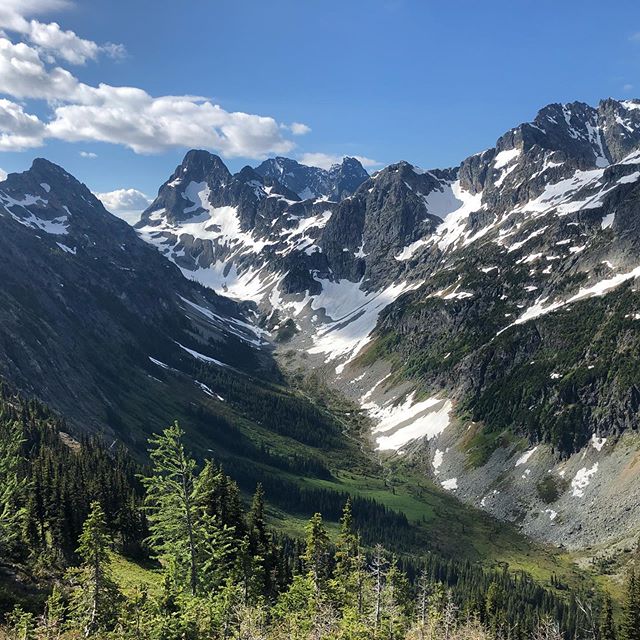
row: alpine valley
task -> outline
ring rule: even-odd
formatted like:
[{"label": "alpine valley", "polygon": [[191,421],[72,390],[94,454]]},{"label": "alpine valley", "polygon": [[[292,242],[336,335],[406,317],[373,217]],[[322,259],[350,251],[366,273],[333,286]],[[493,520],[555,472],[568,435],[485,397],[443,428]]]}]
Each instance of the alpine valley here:
[{"label": "alpine valley", "polygon": [[[3,415],[30,425],[29,444],[53,437],[61,460],[76,448],[117,450],[132,464],[147,465],[148,438],[177,420],[197,461],[213,457],[239,486],[244,500],[260,482],[265,489],[270,525],[290,542],[301,535],[304,520],[321,510],[333,534],[348,495],[365,546],[381,542],[411,567],[427,559],[445,575],[528,576],[547,593],[546,608],[564,612],[563,590],[608,588],[617,595],[621,575],[635,555],[640,526],[640,435],[640,101],[606,99],[595,107],[580,103],[547,105],[533,120],[506,131],[493,146],[452,167],[424,169],[403,161],[369,174],[355,157],[324,171],[280,156],[232,174],[219,157],[201,149],[189,151],[133,227],[110,213],[90,190],[60,167],[42,158],[0,183],[0,368]],[[562,630],[576,632],[576,620],[567,615]]]}]

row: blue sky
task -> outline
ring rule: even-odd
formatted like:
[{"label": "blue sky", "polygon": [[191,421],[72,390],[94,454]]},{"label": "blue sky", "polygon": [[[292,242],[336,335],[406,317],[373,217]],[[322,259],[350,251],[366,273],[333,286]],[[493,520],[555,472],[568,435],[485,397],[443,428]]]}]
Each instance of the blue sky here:
[{"label": "blue sky", "polygon": [[[0,167],[6,171],[24,170],[35,156],[44,156],[62,165],[97,192],[134,187],[152,196],[190,146],[204,146],[223,156],[233,171],[275,153],[325,162],[345,154],[370,159],[371,168],[404,159],[426,168],[453,165],[470,154],[491,146],[503,131],[532,117],[546,103],[580,100],[595,104],[600,98],[640,96],[640,3],[622,0],[617,2],[538,0],[432,2],[428,0],[173,0],[2,0],[0,24],[5,33],[4,64],[16,73],[15,57],[36,55],[42,68],[22,85],[22,78],[9,77],[0,55]],[[108,88],[126,86],[143,91],[126,93]],[[158,102],[160,96],[178,97]]]}]

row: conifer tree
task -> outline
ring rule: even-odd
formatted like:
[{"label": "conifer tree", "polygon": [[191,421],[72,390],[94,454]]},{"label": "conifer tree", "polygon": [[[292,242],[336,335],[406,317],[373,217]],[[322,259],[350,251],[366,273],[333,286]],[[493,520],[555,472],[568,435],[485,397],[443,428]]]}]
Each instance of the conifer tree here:
[{"label": "conifer tree", "polygon": [[265,510],[265,499],[264,490],[260,482],[255,489],[247,519],[247,523],[250,541],[254,552],[259,555],[264,555],[269,545],[269,536],[266,523]]},{"label": "conifer tree", "polygon": [[23,502],[24,495],[27,484],[25,479],[20,477],[19,470],[21,459],[20,452],[23,440],[22,428],[18,421],[10,423],[0,423],[0,558],[6,557],[20,537],[25,523],[26,512]]},{"label": "conifer tree", "polygon": [[51,593],[47,599],[44,612],[42,619],[41,629],[44,635],[44,640],[58,640],[62,634],[64,618],[66,613],[66,609],[60,589],[54,585]]},{"label": "conifer tree", "polygon": [[350,592],[353,585],[354,574],[356,573],[359,553],[359,542],[357,533],[353,530],[353,520],[351,499],[349,498],[345,504],[340,522],[340,530],[336,544],[334,578],[334,583],[339,596],[343,598]]},{"label": "conifer tree", "polygon": [[151,448],[150,453],[153,464],[152,476],[141,478],[146,489],[145,508],[148,516],[150,532],[148,543],[157,555],[173,566],[181,579],[185,576],[192,596],[197,593],[199,579],[197,525],[198,514],[194,498],[195,462],[187,456],[182,440],[184,433],[176,421],[172,426],[166,429],[159,435],[150,439]]},{"label": "conifer tree", "polygon": [[401,637],[404,633],[405,627],[410,616],[411,606],[410,586],[407,577],[399,568],[397,564],[397,559],[393,558],[386,576],[384,592],[384,602],[386,637],[390,640]]},{"label": "conifer tree", "polygon": [[193,520],[194,536],[196,543],[196,560],[199,568],[201,585],[209,592],[213,591],[229,577],[237,577],[231,575],[235,564],[232,557],[234,552],[239,550],[233,548],[233,535],[234,529],[223,523],[220,514],[220,505],[216,504],[215,496],[220,486],[221,478],[212,462],[208,461],[195,479],[193,485],[193,494],[194,516]]},{"label": "conifer tree", "polygon": [[631,569],[628,576],[626,591],[623,607],[623,612],[620,631],[622,640],[640,640],[640,589],[634,569]]},{"label": "conifer tree", "polygon": [[271,596],[274,589],[272,574],[272,562],[270,538],[266,522],[264,489],[261,484],[258,484],[255,491],[247,517],[247,539],[248,543],[245,548],[244,567],[244,574],[247,581],[247,593],[260,593]]},{"label": "conifer tree", "polygon": [[83,627],[85,637],[89,637],[99,630],[107,629],[115,620],[117,609],[120,599],[120,593],[111,576],[109,548],[111,541],[106,525],[104,512],[98,502],[94,502],[82,530],[77,551],[82,560],[82,564],[79,570],[70,573],[77,585],[73,593],[71,606],[74,621]]},{"label": "conifer tree", "polygon": [[17,640],[36,640],[36,628],[33,613],[24,611],[22,607],[18,605],[7,616],[8,627],[11,632],[11,638]]},{"label": "conifer tree", "polygon": [[329,572],[329,537],[323,523],[321,513],[315,513],[306,526],[306,547],[303,559],[308,573],[312,580],[317,594],[323,591]]},{"label": "conifer tree", "polygon": [[600,615],[599,630],[599,640],[616,640],[616,632],[613,614],[612,602],[608,593],[604,600],[602,610]]}]

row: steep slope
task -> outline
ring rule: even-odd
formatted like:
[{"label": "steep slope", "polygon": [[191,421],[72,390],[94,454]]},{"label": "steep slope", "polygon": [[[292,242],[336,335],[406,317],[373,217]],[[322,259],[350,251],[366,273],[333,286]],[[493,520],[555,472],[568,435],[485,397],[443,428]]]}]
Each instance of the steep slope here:
[{"label": "steep slope", "polygon": [[[184,274],[218,290],[255,302],[264,327],[283,342],[279,352],[289,367],[317,371],[360,405],[373,421],[373,441],[380,451],[412,453],[411,459],[449,491],[502,517],[520,522],[527,532],[553,541],[583,546],[599,539],[632,536],[640,524],[627,513],[640,488],[633,469],[640,385],[636,363],[638,302],[634,279],[639,275],[638,182],[640,178],[640,102],[605,100],[597,108],[581,103],[548,105],[534,119],[506,132],[492,148],[464,160],[457,169],[425,171],[401,162],[373,175],[339,203],[320,198],[301,201],[276,181],[275,160],[266,164],[274,171],[259,179],[247,169],[232,177],[215,157],[207,156],[217,175],[190,177],[189,154],[144,215],[138,231],[181,267]],[[250,207],[232,194],[252,190]],[[517,465],[522,453],[536,445],[536,454]],[[592,503],[604,509],[601,522],[594,520]],[[174,201],[188,217],[176,219]]]},{"label": "steep slope", "polygon": [[[230,380],[247,371],[268,383],[277,382],[280,377],[261,332],[248,322],[240,305],[183,278],[179,270],[140,239],[129,225],[109,214],[91,192],[61,168],[39,158],[27,173],[11,174],[0,186],[0,277],[2,281],[0,374],[25,392],[35,394],[80,427],[114,431],[135,445],[149,427],[141,407],[152,406],[167,420],[175,418],[174,401],[187,408],[193,399],[215,398],[215,393],[195,378],[196,371],[206,365]],[[167,378],[178,377],[180,389],[167,388]]]},{"label": "steep slope", "polygon": [[[350,405],[317,398],[317,389],[293,389],[278,371],[263,336],[240,305],[184,278],[177,267],[140,239],[129,225],[110,215],[86,188],[61,168],[44,160],[36,160],[28,172],[10,175],[0,186],[0,281],[1,308],[0,380],[52,406],[66,421],[65,430],[78,435],[88,430],[123,440],[136,453],[143,454],[148,436],[177,418],[188,433],[189,448],[200,457],[213,455],[249,494],[261,481],[270,497],[273,517],[280,527],[299,534],[298,523],[321,507],[329,521],[337,521],[348,492],[354,496],[354,512],[359,522],[377,523],[367,529],[393,549],[416,552],[427,548],[450,555],[456,546],[465,546],[469,559],[508,563],[526,569],[532,552],[544,567],[541,574],[546,580],[557,561],[507,528],[496,537],[492,518],[478,519],[475,513],[436,491],[429,482],[415,494],[416,483],[398,482],[392,491],[359,436],[365,424]],[[443,533],[441,515],[458,522],[455,532]],[[199,168],[208,171],[210,156]]]},{"label": "steep slope", "polygon": [[260,177],[249,167],[232,176],[219,158],[203,151],[191,151],[165,184],[136,227],[140,235],[180,267],[185,276],[239,300],[253,300],[263,315],[262,325],[271,330],[288,329],[286,336],[298,335],[294,346],[308,347],[316,362],[351,359],[364,345],[381,309],[403,292],[416,286],[421,280],[394,257],[442,224],[442,218],[458,201],[447,192],[456,171],[421,172],[405,162],[387,168],[362,184],[354,195],[334,203],[323,198],[301,201],[278,182]]},{"label": "steep slope", "polygon": [[[430,437],[425,467],[445,488],[501,517],[519,521],[528,533],[574,547],[616,542],[624,550],[640,526],[632,511],[640,485],[632,470],[636,459],[640,378],[637,366],[639,300],[634,279],[640,274],[638,259],[640,103],[607,100],[596,109],[580,104],[546,106],[532,123],[521,125],[499,138],[496,147],[463,161],[459,171],[460,186],[478,198],[473,212],[454,212],[436,233],[402,255],[418,271],[431,264],[425,285],[389,306],[382,315],[373,343],[360,365],[387,360],[393,374],[368,396],[369,387],[354,385],[363,395],[363,404],[373,415],[390,413],[376,437],[380,449],[418,448],[417,435]],[[452,403],[449,418],[439,421],[437,411],[414,432],[402,420],[430,400]]]}]

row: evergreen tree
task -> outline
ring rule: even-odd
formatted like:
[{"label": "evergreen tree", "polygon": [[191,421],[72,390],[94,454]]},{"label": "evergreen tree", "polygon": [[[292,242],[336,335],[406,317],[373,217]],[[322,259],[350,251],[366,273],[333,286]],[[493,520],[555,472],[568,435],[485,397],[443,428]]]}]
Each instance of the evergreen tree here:
[{"label": "evergreen tree", "polygon": [[77,551],[82,560],[80,569],[71,572],[72,578],[77,585],[73,593],[71,606],[74,622],[83,626],[85,638],[93,635],[96,631],[108,629],[115,620],[121,594],[111,577],[109,548],[111,541],[106,526],[104,513],[99,503],[94,501],[91,506],[91,510],[84,524]]},{"label": "evergreen tree", "polygon": [[145,507],[149,522],[150,534],[148,542],[155,553],[176,571],[180,580],[185,579],[193,596],[197,593],[199,579],[197,525],[198,516],[196,503],[194,497],[195,461],[187,456],[182,440],[184,433],[177,422],[157,436],[150,439],[151,448],[150,454],[153,464],[152,476],[141,478],[146,490]]},{"label": "evergreen tree", "polygon": [[501,587],[498,581],[494,579],[490,584],[486,592],[484,608],[486,624],[496,637],[501,636],[503,630],[506,622],[505,618],[504,609],[503,595]]},{"label": "evergreen tree", "polygon": [[620,631],[622,640],[640,640],[640,589],[634,569],[631,569],[628,576],[626,591],[623,607],[623,612]]},{"label": "evergreen tree", "polygon": [[329,550],[330,544],[328,535],[323,523],[321,513],[316,513],[307,524],[306,529],[306,547],[303,559],[308,573],[313,583],[317,594],[322,592],[329,574]]},{"label": "evergreen tree", "polygon": [[351,499],[348,499],[345,504],[340,522],[340,530],[336,544],[334,578],[334,585],[340,597],[344,598],[351,590],[353,586],[353,579],[356,572],[360,552],[358,536],[354,531]]},{"label": "evergreen tree", "polygon": [[64,621],[66,613],[66,607],[60,589],[54,585],[51,593],[47,599],[43,616],[41,628],[45,640],[58,640],[62,634]]},{"label": "evergreen tree", "polygon": [[386,631],[385,637],[391,640],[402,637],[411,614],[411,604],[412,606],[410,586],[406,575],[398,568],[397,561],[394,557],[386,576],[384,592],[384,627]]},{"label": "evergreen tree", "polygon": [[[233,545],[233,535],[235,528],[223,523],[221,513],[225,509],[216,499],[219,487],[223,481],[212,462],[208,461],[195,479],[193,486],[193,499],[194,511],[193,522],[194,538],[196,542],[196,560],[200,570],[200,580],[204,589],[209,592],[213,591],[228,578],[237,576],[232,575],[232,570],[236,564],[232,555],[240,550]],[[223,502],[226,496],[222,496]]]},{"label": "evergreen tree", "polygon": [[23,503],[26,484],[26,480],[20,477],[19,471],[21,460],[20,452],[23,440],[22,428],[18,421],[10,423],[0,423],[0,559],[7,556],[21,536],[26,519],[26,511]]},{"label": "evergreen tree", "polygon": [[247,587],[246,593],[273,595],[274,587],[274,582],[272,574],[273,565],[271,553],[271,541],[266,523],[264,490],[260,482],[256,487],[247,517],[247,544],[244,549],[243,570]]},{"label": "evergreen tree", "polygon": [[21,606],[16,606],[7,616],[7,621],[11,636],[6,636],[12,640],[36,640],[36,628],[33,613],[24,611]]},{"label": "evergreen tree", "polygon": [[599,629],[599,640],[616,640],[616,632],[614,620],[612,603],[609,594],[606,594],[600,616]]}]

